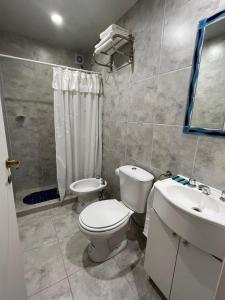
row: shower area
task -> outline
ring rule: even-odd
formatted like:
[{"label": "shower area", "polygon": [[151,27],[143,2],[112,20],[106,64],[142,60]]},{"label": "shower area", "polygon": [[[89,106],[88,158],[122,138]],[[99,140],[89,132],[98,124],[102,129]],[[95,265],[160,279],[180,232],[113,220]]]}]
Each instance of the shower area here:
[{"label": "shower area", "polygon": [[91,72],[81,72],[74,68],[67,68],[49,63],[39,62],[0,54],[0,86],[7,139],[9,158],[20,161],[19,168],[10,168],[13,186],[16,210],[21,213],[45,206],[57,206],[62,201],[70,201],[77,196],[69,191],[69,186],[73,181],[100,174],[101,170],[101,112],[98,95],[99,83],[99,76]]},{"label": "shower area", "polygon": [[[20,161],[20,168],[11,168],[15,202],[17,211],[22,211],[31,207],[31,204],[41,206],[38,203],[42,202],[42,198],[46,196],[54,202],[58,201],[56,167],[56,148],[55,143],[54,120],[53,94],[52,85],[52,69],[50,66],[7,58],[0,58],[0,67],[1,87],[5,122],[9,157]],[[48,195],[39,194],[42,191],[48,191]]]}]

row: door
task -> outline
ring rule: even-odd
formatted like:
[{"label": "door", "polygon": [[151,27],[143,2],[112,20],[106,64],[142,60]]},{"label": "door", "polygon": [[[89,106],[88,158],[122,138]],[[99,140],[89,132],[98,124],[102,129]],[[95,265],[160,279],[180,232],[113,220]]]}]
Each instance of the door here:
[{"label": "door", "polygon": [[170,228],[163,223],[155,211],[151,208],[150,217],[149,230],[148,234],[148,238],[145,257],[145,262],[144,266],[147,273],[166,297],[168,300],[170,294],[172,283],[175,266],[179,243],[180,238],[176,234],[172,232]]},{"label": "door", "polygon": [[5,127],[4,127],[2,107],[1,98],[0,99],[0,300],[26,300],[25,284],[24,282],[22,254],[18,234],[18,229],[12,188],[12,184],[8,183],[8,169],[6,168],[5,161],[8,157],[8,154],[6,142]]},{"label": "door", "polygon": [[221,261],[220,261],[211,255],[201,250],[186,242],[182,241],[180,243],[174,277],[170,300],[175,300],[213,300],[215,294],[216,288],[222,265]]}]

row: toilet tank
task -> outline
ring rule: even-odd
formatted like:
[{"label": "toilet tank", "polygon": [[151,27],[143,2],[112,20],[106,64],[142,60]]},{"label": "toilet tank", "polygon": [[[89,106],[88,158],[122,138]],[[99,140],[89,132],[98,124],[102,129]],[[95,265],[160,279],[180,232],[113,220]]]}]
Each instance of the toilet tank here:
[{"label": "toilet tank", "polygon": [[146,204],[149,193],[153,183],[154,176],[150,173],[138,167],[130,165],[126,165],[121,167],[116,170],[116,174],[119,175],[120,183],[120,193],[122,202],[129,208],[135,212],[140,213],[144,213],[146,209]]}]

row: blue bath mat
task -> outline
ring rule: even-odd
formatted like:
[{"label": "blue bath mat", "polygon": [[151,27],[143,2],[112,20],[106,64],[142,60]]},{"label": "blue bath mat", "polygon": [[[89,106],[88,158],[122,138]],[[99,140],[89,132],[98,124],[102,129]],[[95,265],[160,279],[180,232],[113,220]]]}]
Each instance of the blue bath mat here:
[{"label": "blue bath mat", "polygon": [[30,205],[40,203],[46,201],[55,199],[60,197],[59,196],[58,189],[56,188],[52,188],[54,189],[44,190],[46,191],[35,192],[28,195],[23,198],[23,202]]}]

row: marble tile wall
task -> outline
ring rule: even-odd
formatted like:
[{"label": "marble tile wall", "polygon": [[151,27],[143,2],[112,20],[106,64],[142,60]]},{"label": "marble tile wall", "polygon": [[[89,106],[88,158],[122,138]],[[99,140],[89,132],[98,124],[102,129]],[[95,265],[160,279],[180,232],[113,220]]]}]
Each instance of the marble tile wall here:
[{"label": "marble tile wall", "polygon": [[103,175],[109,182],[109,192],[114,196],[119,197],[119,182],[114,173],[114,169],[122,164],[134,164],[152,172],[157,177],[160,173],[170,170],[175,174],[180,173],[187,176],[192,176],[205,183],[221,189],[225,189],[225,138],[196,136],[182,133],[182,128],[186,104],[192,62],[192,58],[198,21],[203,18],[213,14],[221,9],[225,9],[225,0],[211,0],[139,0],[117,23],[129,29],[133,34],[135,38],[134,48],[135,52],[135,61],[133,70],[129,67],[124,68],[119,71],[109,74],[102,68],[95,65],[92,68],[103,72],[105,97],[104,102],[103,125]]},{"label": "marble tile wall", "polygon": [[[41,188],[53,185],[56,185],[55,141],[54,132],[53,94],[51,85],[52,81],[52,67],[27,62],[22,62],[4,58],[0,60],[0,69],[3,81],[3,88],[5,108],[8,127],[8,140],[9,152],[12,157],[21,161],[21,167],[17,170],[13,172],[13,181],[15,192],[17,195],[22,191],[37,188]],[[0,31],[0,53],[22,57],[31,59],[72,66],[74,62],[74,53],[61,48],[57,49],[30,39]],[[24,120],[19,117],[24,115]]]}]

